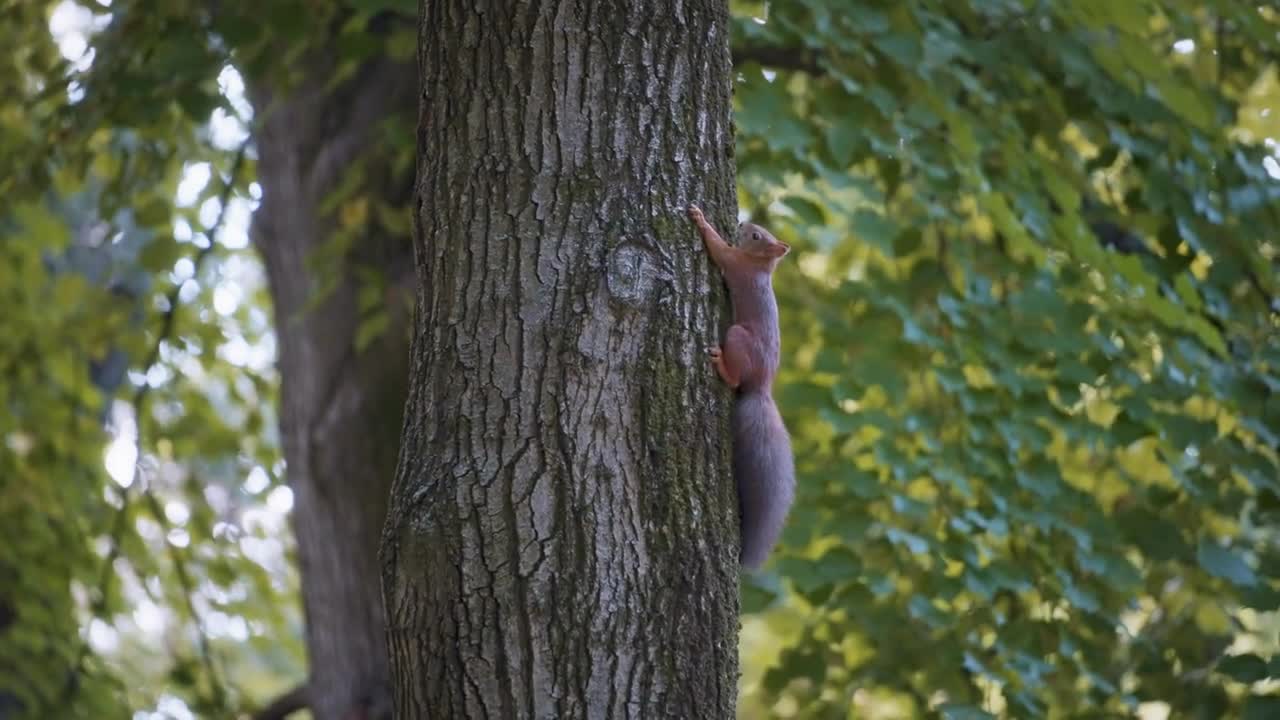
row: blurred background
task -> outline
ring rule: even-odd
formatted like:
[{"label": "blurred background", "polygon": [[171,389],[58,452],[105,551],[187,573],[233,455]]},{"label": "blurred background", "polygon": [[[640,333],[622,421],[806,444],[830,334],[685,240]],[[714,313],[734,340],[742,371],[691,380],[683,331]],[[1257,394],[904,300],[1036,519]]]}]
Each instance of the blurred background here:
[{"label": "blurred background", "polygon": [[[785,340],[777,397],[793,436],[801,488],[782,546],[764,572],[744,579],[740,716],[748,718],[1280,718],[1280,357],[1277,252],[1280,247],[1280,10],[1268,3],[1149,0],[800,0],[732,3],[740,212],[796,248],[775,276]],[[417,6],[412,0],[0,0],[0,717],[282,717],[311,663],[314,706],[378,709],[385,679],[375,550],[398,438],[410,309]]]}]

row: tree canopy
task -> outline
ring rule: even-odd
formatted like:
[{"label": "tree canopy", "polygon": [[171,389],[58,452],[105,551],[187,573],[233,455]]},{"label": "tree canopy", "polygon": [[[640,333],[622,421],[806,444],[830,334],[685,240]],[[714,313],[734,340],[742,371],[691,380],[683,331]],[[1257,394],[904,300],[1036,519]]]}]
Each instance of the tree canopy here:
[{"label": "tree canopy", "polygon": [[[739,163],[743,205],[802,243],[802,261],[780,276],[788,361],[780,402],[796,432],[802,501],[789,528],[790,552],[776,564],[791,595],[784,648],[755,691],[763,702],[783,696],[815,715],[892,695],[906,716],[936,706],[950,717],[1125,715],[1144,702],[1166,702],[1177,715],[1214,716],[1243,704],[1254,718],[1275,713],[1275,697],[1245,697],[1268,676],[1276,607],[1274,533],[1280,417],[1275,259],[1280,170],[1273,155],[1277,14],[1244,4],[1109,3],[959,2],[857,3],[845,13],[821,1],[771,5],[740,24]],[[757,584],[756,609],[778,601],[778,586]]]},{"label": "tree canopy", "polygon": [[[800,493],[781,548],[763,574],[743,577],[743,717],[1088,717],[1152,715],[1265,718],[1280,715],[1280,586],[1280,428],[1277,253],[1280,222],[1280,13],[1267,5],[1234,2],[971,0],[732,2],[739,206],[795,249],[775,278],[783,320],[783,364],[777,396],[795,443]],[[0,662],[0,719],[14,707],[42,716],[116,717],[133,710],[210,716],[252,709],[305,671],[274,411],[273,331],[259,264],[243,234],[258,188],[253,124],[265,111],[244,99],[242,72],[291,86],[284,58],[307,54],[335,27],[338,83],[370,56],[412,57],[414,31],[387,30],[387,17],[416,15],[415,3],[367,0],[29,2],[0,0],[0,126]],[[338,228],[407,227],[412,216],[398,201],[362,191],[359,165],[329,207]],[[369,272],[364,343],[385,330],[383,279]],[[300,272],[328,273],[354,250],[342,232]],[[414,132],[390,117],[385,142],[406,167],[413,161]]]}]

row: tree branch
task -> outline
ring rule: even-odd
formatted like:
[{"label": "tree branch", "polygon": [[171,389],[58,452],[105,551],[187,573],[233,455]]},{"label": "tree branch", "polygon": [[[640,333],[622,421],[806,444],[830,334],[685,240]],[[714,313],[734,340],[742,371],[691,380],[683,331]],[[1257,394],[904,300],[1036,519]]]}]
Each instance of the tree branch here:
[{"label": "tree branch", "polygon": [[[95,613],[104,611],[113,575],[114,562],[121,556],[123,536],[127,526],[131,501],[130,490],[142,485],[137,471],[143,452],[144,405],[151,390],[150,383],[144,382],[136,391],[132,400],[135,416],[135,439],[136,457],[130,483],[119,491],[121,503],[115,514],[109,536],[109,548],[101,566],[97,598],[90,603]],[[198,631],[202,661],[206,667],[215,698],[221,704],[224,690],[219,679],[206,632],[192,598],[194,588],[181,553],[165,539],[165,543],[185,596],[187,608]],[[236,151],[228,177],[220,195],[220,210],[214,224],[204,233],[209,243],[197,252],[193,259],[193,278],[197,274],[203,262],[217,246],[216,234],[222,229],[239,174],[243,166],[249,144],[247,140]],[[178,282],[166,296],[168,305],[162,318],[160,330],[142,365],[145,372],[159,360],[161,346],[173,335],[182,284]],[[79,677],[90,648],[87,633],[81,642],[76,661],[68,680],[68,703],[79,688]],[[150,486],[140,488],[152,514],[167,535],[168,521]]]},{"label": "tree branch", "polygon": [[283,720],[293,713],[309,707],[309,688],[305,682],[296,686],[273,700],[260,710],[251,716],[251,720]]},{"label": "tree branch", "polygon": [[804,72],[814,75],[822,75],[827,72],[820,62],[820,54],[807,49],[760,45],[745,45],[731,48],[733,66],[739,67],[747,63],[754,62],[767,67]]}]

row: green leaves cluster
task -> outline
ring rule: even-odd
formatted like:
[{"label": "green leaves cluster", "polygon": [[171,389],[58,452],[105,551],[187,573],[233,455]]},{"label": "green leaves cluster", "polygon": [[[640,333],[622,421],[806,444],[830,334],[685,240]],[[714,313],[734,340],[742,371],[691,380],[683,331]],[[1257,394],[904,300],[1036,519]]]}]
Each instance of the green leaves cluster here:
[{"label": "green leaves cluster", "polygon": [[1276,104],[1273,49],[1280,16],[1265,8],[1234,4],[995,1],[800,2],[737,6],[739,164],[743,205],[803,249],[776,279],[787,333],[779,400],[795,436],[801,495],[776,569],[791,592],[750,588],[746,598],[783,627],[777,663],[747,689],[747,705],[782,701],[815,718],[875,706],[895,717],[1057,717],[1131,715],[1144,703],[1165,703],[1178,715],[1259,714],[1276,703],[1265,682],[1279,597],[1275,532],[1279,497],[1280,359],[1276,270],[1279,181],[1267,174],[1261,121]]},{"label": "green leaves cluster", "polygon": [[[239,147],[256,119],[277,111],[271,100],[299,88],[301,67],[326,66],[330,85],[305,91],[329,92],[371,62],[404,61],[415,53],[414,2],[119,0],[0,1],[0,184],[0,502],[0,539],[8,550],[0,564],[0,717],[108,717],[179,702],[199,716],[224,717],[252,708],[304,674],[296,570],[287,562],[292,537],[268,499],[286,497],[272,405],[271,311],[260,266],[240,231],[226,227],[262,190],[254,185],[257,147]],[[389,291],[375,258],[352,260],[371,233],[405,233],[413,156],[412,131],[401,117],[386,125],[379,151],[394,153],[393,176],[373,181],[360,165],[325,213],[337,227],[332,243],[314,259],[318,297],[338,269],[360,265],[361,350],[385,330]],[[102,462],[111,440],[137,422],[140,460],[131,477],[109,479]],[[64,57],[51,29],[83,34],[80,57]],[[176,192],[200,173],[209,182]]]},{"label": "green leaves cluster", "polygon": [[[0,717],[104,717],[178,701],[200,716],[225,716],[300,673],[296,573],[244,548],[271,545],[284,558],[280,530],[254,521],[281,472],[270,402],[275,387],[270,364],[233,361],[226,348],[261,344],[270,331],[265,289],[250,250],[213,231],[225,200],[247,201],[254,163],[251,155],[233,172],[235,149],[211,136],[209,120],[240,115],[222,91],[228,65],[300,43],[256,25],[234,45],[234,23],[256,11],[247,3],[223,3],[215,19],[206,3],[122,1],[105,9],[95,3],[0,2],[0,43],[10,49],[0,61],[0,391],[0,681]],[[63,58],[50,29],[69,15],[88,36],[85,56]],[[207,164],[210,180],[179,206],[174,193],[190,165]],[[138,467],[116,464],[117,478],[108,477],[103,455],[128,449],[135,424],[140,434]],[[240,300],[231,307],[213,301],[223,284],[233,284]],[[266,486],[246,490],[243,479],[256,469]]]}]

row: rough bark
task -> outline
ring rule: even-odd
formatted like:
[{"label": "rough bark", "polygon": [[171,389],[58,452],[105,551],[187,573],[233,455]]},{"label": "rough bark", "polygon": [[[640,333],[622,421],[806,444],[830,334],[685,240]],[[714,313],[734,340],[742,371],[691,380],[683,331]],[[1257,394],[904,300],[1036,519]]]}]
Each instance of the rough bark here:
[{"label": "rough bark", "polygon": [[531,4],[492,0],[429,0],[422,6],[418,64],[421,88],[416,259],[419,293],[403,444],[383,543],[384,579],[396,714],[403,718],[448,717],[732,717],[737,693],[737,501],[729,475],[728,394],[716,384],[703,349],[715,341],[725,305],[722,285],[711,269],[683,208],[695,200],[724,228],[735,214],[728,9],[726,0],[654,0],[624,4],[569,0]]},{"label": "rough bark", "polygon": [[[371,267],[401,281],[411,278],[411,246],[408,237],[390,237],[374,232],[361,240],[337,285],[322,303],[313,306],[319,281],[308,269],[312,253],[331,236],[335,222],[320,207],[357,159],[369,159],[379,122],[391,114],[414,112],[415,68],[380,59],[367,63],[352,80],[333,90],[328,86],[335,60],[323,51],[300,60],[300,81],[289,91],[274,90],[272,79],[250,80],[254,103],[262,122],[256,137],[263,199],[254,219],[253,238],[264,257],[275,311],[281,381],[280,419],[288,482],[294,494],[293,523],[297,539],[309,665],[307,703],[317,720],[387,717],[389,689],[377,553],[388,489],[394,474],[408,370],[407,317],[402,314],[375,345],[358,353],[353,338],[358,324],[355,267]],[[375,160],[360,191],[407,201],[412,178],[396,179]]]}]

